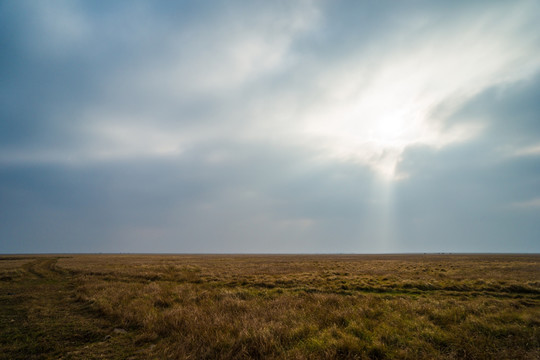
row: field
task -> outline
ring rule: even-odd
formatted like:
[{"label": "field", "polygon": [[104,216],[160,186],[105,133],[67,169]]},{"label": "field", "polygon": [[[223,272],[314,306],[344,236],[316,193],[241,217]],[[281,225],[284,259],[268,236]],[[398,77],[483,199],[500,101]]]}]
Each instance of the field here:
[{"label": "field", "polygon": [[0,359],[335,359],[540,359],[540,255],[67,255],[11,256],[0,256]]}]

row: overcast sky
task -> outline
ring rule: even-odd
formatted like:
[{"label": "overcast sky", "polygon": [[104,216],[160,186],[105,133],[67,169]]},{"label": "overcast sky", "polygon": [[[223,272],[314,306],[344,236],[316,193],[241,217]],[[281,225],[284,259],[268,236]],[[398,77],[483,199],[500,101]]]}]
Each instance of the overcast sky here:
[{"label": "overcast sky", "polygon": [[37,1],[3,0],[0,9],[0,253],[71,252],[270,252],[274,253],[485,252],[540,252],[540,1],[136,1]]}]

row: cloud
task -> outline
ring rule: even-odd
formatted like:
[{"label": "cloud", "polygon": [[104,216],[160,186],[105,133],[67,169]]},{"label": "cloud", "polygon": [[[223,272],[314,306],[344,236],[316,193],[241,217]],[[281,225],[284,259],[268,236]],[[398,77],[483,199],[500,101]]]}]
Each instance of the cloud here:
[{"label": "cloud", "polygon": [[514,208],[523,209],[535,209],[540,208],[540,198],[534,198],[526,201],[513,203],[512,205]]},{"label": "cloud", "polygon": [[503,84],[489,88],[472,98],[447,119],[449,127],[454,122],[482,122],[485,128],[474,140],[437,150],[424,146],[408,147],[403,155],[397,171],[411,175],[397,185],[395,202],[402,244],[407,243],[411,246],[426,246],[424,239],[430,238],[435,245],[432,249],[445,247],[454,251],[460,247],[478,251],[488,248],[509,252],[517,252],[537,247],[535,235],[540,229],[534,218],[537,214],[535,204],[539,195],[540,168],[535,148],[537,128],[535,124],[538,116],[538,104],[533,99],[540,95],[538,90],[539,76],[534,76],[529,80]]},{"label": "cloud", "polygon": [[520,148],[515,150],[512,155],[515,156],[539,156],[540,154],[540,145],[534,145],[523,148]]},{"label": "cloud", "polygon": [[[477,94],[497,84],[516,81],[527,77],[538,70],[538,58],[537,35],[521,33],[523,23],[534,21],[526,13],[531,9],[526,6],[509,8],[500,6],[482,10],[473,6],[453,17],[441,18],[444,8],[405,9],[398,20],[395,12],[385,9],[376,19],[389,26],[380,26],[369,22],[358,29],[374,37],[361,37],[360,45],[350,49],[342,49],[343,53],[335,63],[321,65],[322,76],[316,77],[321,90],[315,106],[304,107],[308,113],[304,114],[303,133],[339,158],[355,159],[391,177],[402,152],[407,146],[422,144],[437,148],[475,137],[483,128],[476,123],[461,122],[450,127],[440,127],[446,118],[446,114],[434,112],[442,103],[447,104],[447,111],[451,113]],[[344,37],[357,38],[357,33],[346,34],[339,32]]]},{"label": "cloud", "polygon": [[[238,125],[235,112],[243,106],[240,92],[242,88],[286,64],[290,45],[317,20],[317,12],[307,1],[293,5],[285,4],[237,7],[222,2],[215,7],[169,8],[143,3],[120,3],[116,6],[106,5],[107,10],[89,8],[89,4],[78,2],[68,4],[58,2],[45,10],[23,5],[5,5],[5,21],[17,35],[8,41],[14,51],[10,58],[22,58],[22,62],[15,61],[4,68],[7,80],[2,87],[8,95],[4,104],[7,119],[3,127],[2,145],[11,158],[43,158],[43,153],[50,153],[49,160],[58,154],[69,152],[81,160],[94,157],[103,158],[103,152],[117,156],[138,156],[148,148],[148,155],[161,152],[164,136],[206,141],[211,136],[228,136],[227,129]],[[24,19],[21,26],[8,18],[15,14]],[[199,19],[195,23],[186,16],[186,10]],[[142,133],[149,135],[146,144],[140,143]],[[169,139],[167,149],[179,146]],[[74,35],[68,31],[72,28],[81,28]],[[29,107],[23,106],[28,100],[33,104]],[[22,78],[9,74],[25,74]],[[64,155],[56,160],[63,161]],[[211,23],[212,27],[202,25]]]},{"label": "cloud", "polygon": [[[422,1],[415,3],[286,1],[270,2],[217,1],[211,4],[125,1],[104,4],[82,1],[55,1],[45,5],[14,2],[0,3],[0,38],[6,50],[0,58],[0,230],[0,237],[10,239],[1,251],[358,252],[448,250],[457,251],[530,251],[538,249],[533,240],[539,229],[530,212],[517,211],[511,204],[523,204],[538,198],[538,103],[540,71],[537,23],[538,3],[533,1],[476,3]],[[518,238],[515,248],[507,239]]]}]

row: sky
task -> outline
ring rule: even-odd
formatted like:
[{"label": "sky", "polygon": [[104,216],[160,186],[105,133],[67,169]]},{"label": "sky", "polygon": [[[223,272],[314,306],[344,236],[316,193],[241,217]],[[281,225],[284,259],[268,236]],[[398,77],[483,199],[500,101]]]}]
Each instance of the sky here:
[{"label": "sky", "polygon": [[1,0],[0,11],[0,253],[84,253],[88,252],[195,253],[271,253],[540,252],[540,1],[486,1],[262,1],[37,1]]}]

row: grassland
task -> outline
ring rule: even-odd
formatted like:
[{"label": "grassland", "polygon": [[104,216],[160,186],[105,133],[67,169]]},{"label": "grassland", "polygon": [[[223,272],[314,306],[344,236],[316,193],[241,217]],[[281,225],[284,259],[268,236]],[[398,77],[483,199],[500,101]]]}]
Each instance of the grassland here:
[{"label": "grassland", "polygon": [[51,255],[47,256],[0,256],[0,359],[344,359],[540,359],[540,255],[128,255]]}]

